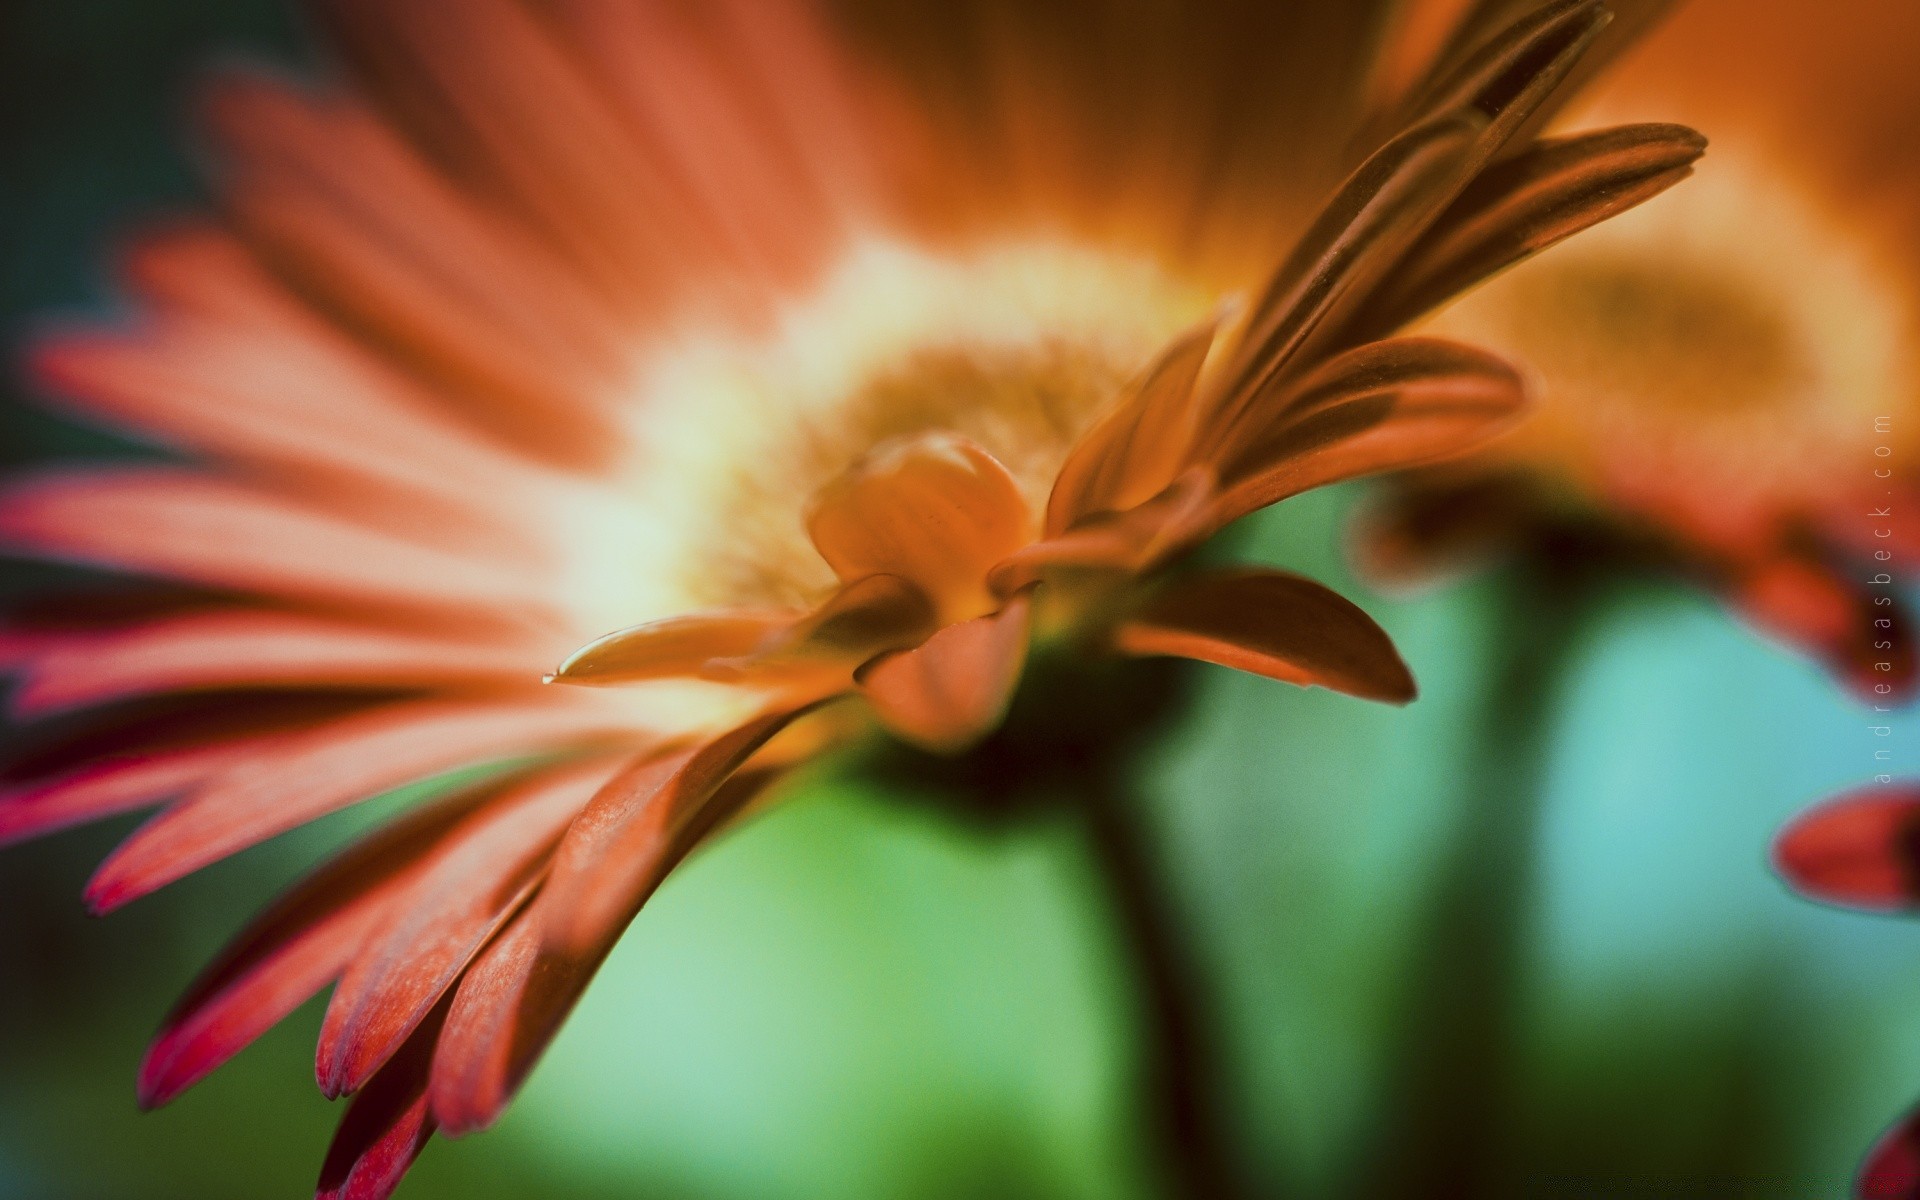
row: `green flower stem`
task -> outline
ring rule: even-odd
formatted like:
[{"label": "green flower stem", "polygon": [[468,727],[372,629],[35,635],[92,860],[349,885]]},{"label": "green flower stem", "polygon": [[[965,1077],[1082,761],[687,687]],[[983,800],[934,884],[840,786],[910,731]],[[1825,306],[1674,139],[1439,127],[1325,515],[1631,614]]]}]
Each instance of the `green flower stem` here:
[{"label": "green flower stem", "polygon": [[1235,1200],[1245,1193],[1226,1145],[1220,1111],[1221,1091],[1212,1007],[1188,929],[1170,886],[1164,857],[1143,831],[1141,802],[1111,768],[1092,773],[1082,794],[1090,849],[1138,983],[1141,1028],[1143,1033],[1142,1082],[1160,1166],[1170,1195],[1182,1200]]},{"label": "green flower stem", "polygon": [[1513,568],[1502,584],[1494,625],[1497,646],[1450,849],[1438,866],[1437,885],[1417,942],[1400,1041],[1392,1061],[1399,1076],[1354,1194],[1367,1200],[1395,1197],[1447,1200],[1500,1194],[1496,1173],[1513,1101],[1519,1038],[1519,1002],[1537,880],[1536,854],[1554,717],[1560,708],[1567,675],[1596,606],[1592,579],[1574,564],[1537,561]]}]

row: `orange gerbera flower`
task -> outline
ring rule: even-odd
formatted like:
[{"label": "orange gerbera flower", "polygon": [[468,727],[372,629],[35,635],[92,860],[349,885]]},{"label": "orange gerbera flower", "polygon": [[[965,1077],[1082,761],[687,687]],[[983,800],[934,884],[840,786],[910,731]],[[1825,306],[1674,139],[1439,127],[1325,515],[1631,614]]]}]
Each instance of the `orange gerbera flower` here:
[{"label": "orange gerbera flower", "polygon": [[1362,554],[1383,575],[1417,574],[1519,536],[1546,545],[1570,535],[1663,560],[1700,579],[1760,627],[1819,657],[1860,693],[1883,700],[1910,692],[1915,679],[1914,651],[1869,578],[1896,557],[1909,568],[1920,489],[1920,380],[1912,347],[1920,327],[1920,173],[1906,145],[1920,107],[1908,60],[1920,32],[1920,10],[1896,0],[1833,7],[1800,0],[1703,0],[1680,9],[1577,106],[1580,119],[1618,120],[1653,111],[1690,122],[1715,139],[1713,162],[1697,182],[1499,280],[1445,311],[1428,329],[1499,349],[1530,375],[1540,402],[1527,422],[1467,462],[1409,479],[1369,516]]},{"label": "orange gerbera flower", "polygon": [[[1871,911],[1912,914],[1920,909],[1920,785],[1909,782],[1876,784],[1828,801],[1799,816],[1780,834],[1775,847],[1775,867],[1789,883],[1812,897],[1832,903]],[[1855,1194],[1863,1200],[1912,1200],[1920,1196],[1920,1109],[1913,1110],[1881,1137],[1866,1157],[1855,1183]]]},{"label": "orange gerbera flower", "polygon": [[[1650,124],[1538,144],[1526,132],[1609,20],[1593,0],[1475,6],[1450,39],[1417,19],[1368,59],[1389,4],[1135,6],[1013,15],[992,6],[868,14],[855,28],[890,58],[849,49],[847,27],[789,2],[332,0],[321,8],[356,82],[348,89],[229,79],[209,97],[228,219],[148,236],[127,257],[140,315],[125,328],[60,333],[39,345],[34,372],[82,412],[155,437],[187,462],[67,470],[15,483],[0,503],[0,532],[14,549],[177,584],[19,613],[6,639],[20,715],[47,720],[0,803],[0,838],[164,803],[101,867],[86,895],[103,912],[262,840],[391,788],[480,763],[495,767],[325,864],[243,932],[167,1020],[140,1071],[142,1103],[164,1103],[330,983],[316,1065],[324,1092],[356,1095],[326,1161],[323,1196],[385,1196],[435,1129],[462,1134],[493,1121],[627,923],[674,865],[795,761],[877,725],[935,751],[957,752],[996,726],[1035,643],[1197,659],[1397,702],[1414,688],[1389,640],[1358,608],[1311,581],[1267,570],[1189,571],[1182,558],[1230,521],[1307,488],[1460,452],[1502,425],[1521,402],[1519,378],[1491,354],[1451,341],[1386,336],[1447,294],[1678,181],[1701,147],[1689,130]],[[886,83],[877,62],[907,63],[911,82]]]}]

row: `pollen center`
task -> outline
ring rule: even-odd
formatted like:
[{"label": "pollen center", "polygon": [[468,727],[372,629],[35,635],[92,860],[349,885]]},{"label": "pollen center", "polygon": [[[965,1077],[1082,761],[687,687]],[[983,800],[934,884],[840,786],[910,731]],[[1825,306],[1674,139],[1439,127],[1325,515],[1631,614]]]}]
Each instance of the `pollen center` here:
[{"label": "pollen center", "polygon": [[632,472],[633,527],[621,591],[633,598],[614,625],[647,617],[645,594],[663,609],[812,601],[833,583],[833,576],[806,539],[805,518],[811,496],[877,445],[906,435],[939,430],[965,435],[1006,464],[1037,513],[1071,444],[1088,422],[1172,335],[1204,314],[1213,298],[1171,280],[1150,264],[1053,243],[1023,243],[942,259],[892,244],[871,244],[852,255],[818,292],[796,304],[757,336],[691,337],[659,357],[638,386],[636,436],[645,458]]}]

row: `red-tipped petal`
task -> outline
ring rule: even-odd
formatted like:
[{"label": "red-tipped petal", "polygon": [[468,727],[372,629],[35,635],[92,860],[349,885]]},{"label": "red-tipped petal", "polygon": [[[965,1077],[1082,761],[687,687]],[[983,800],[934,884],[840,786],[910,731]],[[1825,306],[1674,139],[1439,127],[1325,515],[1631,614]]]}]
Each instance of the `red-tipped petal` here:
[{"label": "red-tipped petal", "polygon": [[[545,892],[510,923],[474,960],[460,979],[432,1066],[431,1102],[434,1119],[450,1137],[485,1128],[498,1117],[557,1031],[624,927],[623,921],[602,928],[600,939],[576,952],[552,945],[548,939]],[[669,857],[675,861],[712,825],[743,809],[780,771],[747,769],[728,782],[677,840]]]},{"label": "red-tipped petal", "polygon": [[316,1200],[388,1200],[435,1130],[428,1094],[431,1065],[448,1006],[442,1005],[416,1029],[405,1045],[352,1101],[329,1147],[316,1189]]},{"label": "red-tipped petal", "polygon": [[1920,1113],[1909,1113],[1895,1126],[1882,1135],[1866,1156],[1856,1180],[1854,1193],[1858,1200],[1920,1200]]},{"label": "red-tipped petal", "polygon": [[0,793],[0,845],[10,844],[83,823],[161,803],[186,792],[248,753],[257,743],[241,741],[116,761],[104,760],[47,781]]},{"label": "red-tipped petal", "polygon": [[1906,786],[1867,789],[1821,804],[1796,817],[1778,836],[1773,853],[1775,868],[1794,887],[1824,901],[1872,909],[1893,910],[1920,906],[1920,787]]},{"label": "red-tipped petal", "polygon": [[240,932],[174,1007],[145,1054],[139,1074],[139,1096],[143,1108],[166,1103],[203,1078],[339,975],[394,902],[418,876],[420,865],[446,835],[485,795],[471,792],[440,802],[374,833],[309,874]]},{"label": "red-tipped petal", "polygon": [[1152,599],[1114,632],[1115,646],[1123,652],[1136,655],[1167,655],[1197,659],[1304,686],[1317,685],[1371,699],[1403,704],[1415,696],[1414,680],[1387,634],[1357,606],[1316,582],[1297,576],[1258,569],[1205,574],[1176,584]]},{"label": "red-tipped petal", "polygon": [[473,763],[593,743],[634,731],[624,716],[611,710],[555,704],[499,704],[423,701],[388,706],[284,739],[282,745],[257,753],[143,825],[104,862],[87,887],[87,901],[96,912],[109,911],[223,857],[326,814],[391,789]]},{"label": "red-tipped petal", "polygon": [[322,1026],[316,1058],[316,1076],[323,1093],[332,1098],[358,1090],[401,1044],[474,955],[523,902],[562,832],[613,768],[603,763],[510,785],[485,799],[479,811],[443,841],[350,963],[333,994]]},{"label": "red-tipped petal", "polygon": [[959,752],[992,730],[1004,715],[1024,666],[1027,651],[1028,603],[1023,596],[1010,602],[1000,613],[948,626],[917,647],[882,658],[860,673],[860,688],[881,723],[900,738],[939,753]]}]

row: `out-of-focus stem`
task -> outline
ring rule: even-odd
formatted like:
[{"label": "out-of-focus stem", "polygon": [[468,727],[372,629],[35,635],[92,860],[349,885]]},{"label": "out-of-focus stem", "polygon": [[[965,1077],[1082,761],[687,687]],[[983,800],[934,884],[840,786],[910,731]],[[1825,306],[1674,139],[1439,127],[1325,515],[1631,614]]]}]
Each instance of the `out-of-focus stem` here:
[{"label": "out-of-focus stem", "polygon": [[1095,866],[1107,889],[1110,903],[1138,982],[1141,1026],[1145,1039],[1142,1057],[1143,1083],[1161,1164],[1170,1193],[1180,1200],[1235,1200],[1245,1194],[1227,1147],[1220,1115],[1221,1091],[1212,1009],[1193,945],[1172,897],[1163,858],[1141,831],[1141,804],[1109,768],[1084,781],[1083,806]]},{"label": "out-of-focus stem", "polygon": [[1468,1200],[1498,1194],[1497,1165],[1512,1101],[1518,1052],[1520,991],[1536,878],[1536,852],[1553,720],[1567,672],[1596,604],[1592,581],[1575,567],[1538,563],[1515,567],[1503,584],[1494,626],[1496,647],[1450,849],[1439,865],[1436,886],[1418,940],[1399,1043],[1393,1057],[1396,1086],[1357,1179],[1356,1199]]}]

